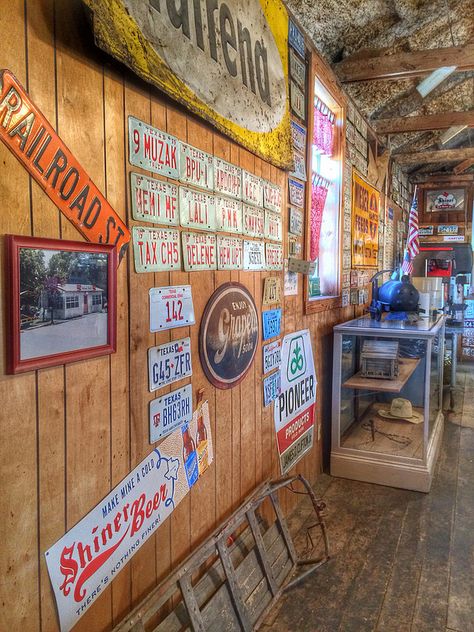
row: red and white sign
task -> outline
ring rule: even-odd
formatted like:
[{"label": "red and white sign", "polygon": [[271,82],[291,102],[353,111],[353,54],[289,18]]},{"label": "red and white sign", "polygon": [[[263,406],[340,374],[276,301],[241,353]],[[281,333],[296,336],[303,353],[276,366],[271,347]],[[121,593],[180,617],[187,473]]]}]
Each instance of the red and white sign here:
[{"label": "red and white sign", "polygon": [[242,232],[242,202],[237,200],[221,196],[215,196],[216,222],[216,230],[226,232],[241,234]]},{"label": "red and white sign", "polygon": [[150,332],[153,333],[164,330],[195,324],[195,319],[191,288],[190,284],[182,286],[176,286],[153,288],[149,289],[150,317]]},{"label": "red and white sign", "polygon": [[279,339],[262,346],[263,364],[263,375],[271,371],[276,368],[279,368],[281,364],[281,340]]},{"label": "red and white sign", "polygon": [[170,183],[152,178],[132,172],[130,175],[131,179],[131,191],[132,215],[135,220],[146,221],[151,223],[175,225],[179,225],[179,210],[178,187]]},{"label": "red and white sign", "polygon": [[217,270],[217,264],[216,236],[211,234],[191,233],[182,232],[182,242],[184,266],[185,271],[208,270]]},{"label": "red and white sign", "polygon": [[266,270],[283,270],[283,249],[282,245],[278,244],[270,243],[265,243],[265,252]]},{"label": "red and white sign", "polygon": [[248,236],[264,238],[265,232],[265,225],[264,210],[245,204],[243,206],[243,233]]},{"label": "red and white sign", "polygon": [[242,269],[243,265],[243,240],[239,238],[219,236],[217,236],[217,270],[225,270]]},{"label": "red and white sign", "polygon": [[282,194],[281,187],[272,183],[268,181],[264,180],[263,182],[264,192],[263,204],[266,209],[272,210],[276,212],[281,213],[282,203]]},{"label": "red and white sign", "polygon": [[148,227],[143,227],[133,226],[132,233],[135,267],[136,273],[161,271],[168,270],[179,270],[181,267],[181,253],[180,246],[179,231]]},{"label": "red and white sign", "polygon": [[180,142],[180,160],[179,164],[180,176],[180,181],[210,190],[214,188],[214,166],[213,156],[190,145]]},{"label": "red and white sign", "polygon": [[243,266],[244,270],[253,271],[260,271],[265,270],[265,246],[264,242],[258,241],[252,241],[244,240],[244,261]]},{"label": "red and white sign", "polygon": [[180,222],[181,226],[214,231],[216,228],[215,205],[215,199],[213,195],[180,186],[179,192],[180,206]]},{"label": "red and white sign", "polygon": [[179,176],[178,159],[178,139],[131,116],[129,116],[129,158],[130,164],[141,167],[152,172],[173,178],[177,180]]},{"label": "red and white sign", "polygon": [[242,169],[214,156],[214,190],[218,193],[224,194],[237,199],[241,199],[242,195]]},{"label": "red and white sign", "polygon": [[282,220],[280,214],[265,210],[265,238],[275,241],[282,242]]},{"label": "red and white sign", "polygon": [[243,170],[242,173],[242,197],[243,201],[258,206],[263,206],[263,179],[247,171]]}]

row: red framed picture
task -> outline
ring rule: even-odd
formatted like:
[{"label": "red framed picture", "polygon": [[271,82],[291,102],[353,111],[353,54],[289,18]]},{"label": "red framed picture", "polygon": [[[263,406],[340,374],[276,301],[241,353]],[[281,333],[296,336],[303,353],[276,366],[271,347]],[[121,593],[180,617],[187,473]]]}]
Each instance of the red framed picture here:
[{"label": "red framed picture", "polygon": [[8,312],[8,351],[7,372],[19,373],[94,357],[115,352],[116,346],[116,279],[117,253],[113,246],[11,235],[6,235],[6,281]]}]

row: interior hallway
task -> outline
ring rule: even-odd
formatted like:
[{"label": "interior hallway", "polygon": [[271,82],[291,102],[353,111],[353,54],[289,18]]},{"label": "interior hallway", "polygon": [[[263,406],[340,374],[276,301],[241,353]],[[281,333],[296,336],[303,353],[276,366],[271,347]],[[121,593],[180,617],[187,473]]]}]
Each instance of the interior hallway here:
[{"label": "interior hallway", "polygon": [[[424,494],[353,481],[322,476],[315,491],[327,502],[327,523],[331,549],[330,561],[285,595],[271,613],[262,629],[266,631],[287,632],[474,632],[474,364],[460,364],[458,368],[458,386],[454,411],[445,413],[445,431],[431,492]],[[303,519],[307,509],[305,505],[293,519],[294,524]],[[298,538],[300,546],[305,546],[304,528]],[[444,402],[450,402],[447,393]]]}]

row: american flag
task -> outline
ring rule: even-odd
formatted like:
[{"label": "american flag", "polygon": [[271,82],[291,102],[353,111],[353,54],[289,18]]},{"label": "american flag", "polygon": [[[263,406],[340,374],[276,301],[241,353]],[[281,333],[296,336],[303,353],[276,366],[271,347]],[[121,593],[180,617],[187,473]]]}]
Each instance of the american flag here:
[{"label": "american flag", "polygon": [[408,233],[407,241],[402,266],[402,274],[410,275],[413,271],[413,260],[419,252],[418,218],[417,201],[417,191],[415,187],[412,203],[409,216]]}]

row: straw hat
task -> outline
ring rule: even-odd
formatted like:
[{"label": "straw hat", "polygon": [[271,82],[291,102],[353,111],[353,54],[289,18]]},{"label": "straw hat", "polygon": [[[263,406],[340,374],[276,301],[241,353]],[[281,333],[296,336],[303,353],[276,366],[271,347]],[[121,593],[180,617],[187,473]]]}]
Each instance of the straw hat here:
[{"label": "straw hat", "polygon": [[392,400],[390,410],[379,409],[378,414],[381,416],[388,419],[405,420],[415,424],[422,423],[424,419],[423,414],[416,411],[413,411],[412,404],[408,399],[400,398],[396,398]]}]

